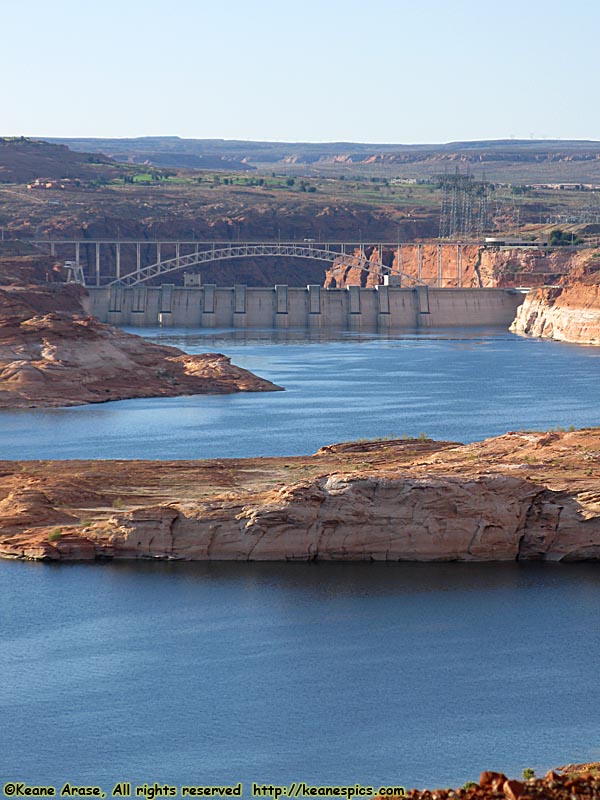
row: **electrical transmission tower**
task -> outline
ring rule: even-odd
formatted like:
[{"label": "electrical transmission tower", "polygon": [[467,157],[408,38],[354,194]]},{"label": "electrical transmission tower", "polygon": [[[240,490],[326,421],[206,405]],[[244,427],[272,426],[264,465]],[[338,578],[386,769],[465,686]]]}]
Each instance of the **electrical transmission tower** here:
[{"label": "electrical transmission tower", "polygon": [[439,234],[439,238],[454,239],[462,239],[476,237],[480,238],[489,227],[490,184],[486,180],[476,181],[470,173],[461,174],[457,168],[455,174],[451,175],[447,174],[436,176],[442,190],[442,195]]}]

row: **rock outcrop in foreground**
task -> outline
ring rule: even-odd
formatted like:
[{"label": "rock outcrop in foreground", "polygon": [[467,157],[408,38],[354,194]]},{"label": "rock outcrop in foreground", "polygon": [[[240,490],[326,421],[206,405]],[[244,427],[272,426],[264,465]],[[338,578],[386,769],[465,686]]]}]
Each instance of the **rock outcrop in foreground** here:
[{"label": "rock outcrop in foreground", "polygon": [[554,560],[600,560],[600,428],[567,433],[513,433],[469,445],[430,441],[402,440],[334,445],[307,457],[175,462],[114,461],[0,462],[0,556],[16,558],[47,559],[145,558],[203,560]]},{"label": "rock outcrop in foreground", "polygon": [[11,286],[0,289],[0,408],[68,406],[130,398],[252,391],[273,391],[281,388],[230,363],[229,357],[219,354],[186,355],[176,348],[158,345],[100,322],[87,315],[85,308],[86,294],[81,287],[56,284],[43,286]]},{"label": "rock outcrop in foreground", "polygon": [[[454,800],[458,798],[465,800],[572,800],[587,798],[600,798],[600,775],[597,764],[581,765],[582,769],[561,768],[560,771],[552,770],[543,777],[526,780],[511,780],[501,773],[489,771],[481,773],[479,783],[472,782],[459,789],[411,790],[404,795],[412,800]],[[384,800],[379,795],[373,800]]]},{"label": "rock outcrop in foreground", "polygon": [[573,343],[600,345],[600,259],[594,263],[574,271],[571,275],[564,278],[562,284],[555,287],[538,289],[528,294],[523,304],[519,307],[516,318],[510,329],[517,334],[549,338]]}]

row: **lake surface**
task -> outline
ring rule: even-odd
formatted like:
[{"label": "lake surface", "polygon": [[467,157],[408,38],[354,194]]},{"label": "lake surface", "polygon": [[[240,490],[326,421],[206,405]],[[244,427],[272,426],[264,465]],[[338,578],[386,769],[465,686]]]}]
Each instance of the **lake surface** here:
[{"label": "lake surface", "polygon": [[486,564],[160,564],[55,566],[0,561],[0,717],[3,724],[1,778],[58,784],[68,779],[110,787],[118,780],[183,784],[253,782],[284,784],[303,779],[312,784],[460,785],[488,767],[518,775],[527,766],[542,770],[570,761],[598,758],[600,572],[594,565]]},{"label": "lake surface", "polygon": [[600,349],[518,337],[501,330],[449,329],[400,335],[396,338],[349,334],[333,339],[310,338],[303,332],[195,332],[188,329],[166,332],[159,329],[140,331],[156,341],[176,345],[189,352],[222,351],[236,363],[287,388],[285,392],[121,401],[67,409],[0,411],[0,458],[131,458],[174,459],[302,454],[313,452],[325,444],[359,438],[426,434],[441,439],[472,441],[513,430],[600,424]]},{"label": "lake surface", "polygon": [[[116,781],[183,784],[244,784],[247,797],[251,782],[431,786],[464,784],[485,769],[500,769],[517,777],[525,766],[541,771],[568,761],[599,760],[600,569],[594,564],[129,564],[53,565],[0,562],[0,715],[2,735],[0,778],[61,786],[66,781],[99,784],[109,792]],[[519,338],[498,330],[429,331],[390,338],[349,334],[330,340],[293,333],[144,331],[147,336],[192,352],[223,351],[237,363],[287,387],[283,393],[125,401],[78,408],[0,413],[0,458],[183,458],[310,453],[326,443],[364,437],[425,433],[440,438],[470,441],[514,429],[600,425],[600,349]]]}]

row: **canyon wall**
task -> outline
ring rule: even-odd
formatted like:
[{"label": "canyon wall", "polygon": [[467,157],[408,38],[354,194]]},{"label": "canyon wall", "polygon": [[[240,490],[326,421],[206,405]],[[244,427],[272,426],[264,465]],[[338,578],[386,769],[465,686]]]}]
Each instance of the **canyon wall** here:
[{"label": "canyon wall", "polygon": [[558,286],[539,289],[528,294],[523,304],[518,310],[516,318],[510,329],[515,333],[583,344],[600,345],[600,258],[594,263],[593,261],[579,268],[565,278]]},{"label": "canyon wall", "polygon": [[[450,288],[461,285],[467,288],[528,286],[533,287],[556,282],[560,277],[588,261],[590,251],[578,251],[565,248],[543,249],[510,248],[486,246],[478,244],[463,244],[460,248],[455,244],[423,242],[419,244],[403,244],[400,248],[378,247],[364,247],[365,255],[373,265],[380,261],[390,268],[391,274],[403,273],[414,278],[419,278],[429,285]],[[383,279],[376,266],[370,267],[372,273],[361,269],[360,251],[356,250],[350,264],[339,259],[326,271],[325,286],[342,288],[350,285],[369,286],[379,285]]]}]

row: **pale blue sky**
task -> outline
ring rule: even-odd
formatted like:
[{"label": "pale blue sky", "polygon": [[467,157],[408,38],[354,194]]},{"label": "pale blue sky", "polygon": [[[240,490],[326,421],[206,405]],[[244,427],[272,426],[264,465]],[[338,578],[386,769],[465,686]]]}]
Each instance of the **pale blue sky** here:
[{"label": "pale blue sky", "polygon": [[3,45],[0,51],[0,68],[3,78],[0,135],[101,136],[178,135],[182,137],[302,141],[437,142],[465,139],[546,137],[600,139],[600,108],[598,102],[598,39],[600,35],[600,4],[595,0],[478,0],[423,0],[416,2],[381,0],[228,1],[184,0],[27,0],[3,0],[0,21]]}]

